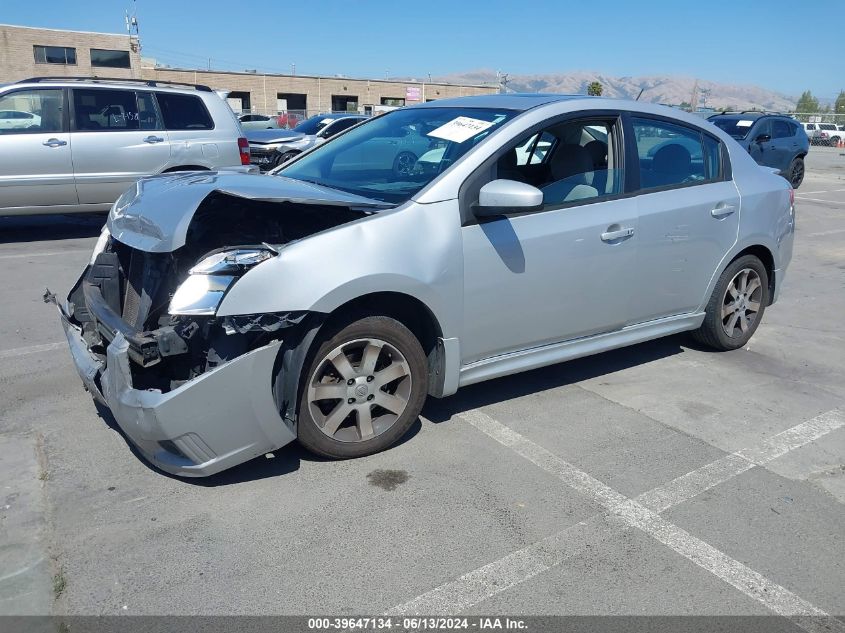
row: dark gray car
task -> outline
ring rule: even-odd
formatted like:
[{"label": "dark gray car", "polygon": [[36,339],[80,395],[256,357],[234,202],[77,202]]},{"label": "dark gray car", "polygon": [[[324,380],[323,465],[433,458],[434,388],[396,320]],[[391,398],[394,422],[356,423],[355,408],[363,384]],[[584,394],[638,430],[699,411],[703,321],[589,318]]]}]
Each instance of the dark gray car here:
[{"label": "dark gray car", "polygon": [[796,189],[801,185],[805,173],[804,160],[809,150],[810,142],[801,124],[789,116],[754,112],[742,112],[740,113],[725,113],[711,116],[708,120],[737,140],[759,164],[777,169],[782,176]]}]

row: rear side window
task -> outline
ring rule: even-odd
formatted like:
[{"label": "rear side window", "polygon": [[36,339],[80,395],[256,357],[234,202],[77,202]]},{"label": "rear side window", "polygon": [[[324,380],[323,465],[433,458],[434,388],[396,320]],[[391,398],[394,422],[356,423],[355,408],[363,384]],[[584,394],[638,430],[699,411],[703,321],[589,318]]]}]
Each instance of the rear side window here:
[{"label": "rear side window", "polygon": [[792,127],[787,121],[776,119],[772,122],[772,139],[785,138],[793,136],[794,134]]},{"label": "rear side window", "polygon": [[137,95],[139,118],[139,125],[141,130],[160,130],[164,128],[160,117],[158,113],[152,93],[148,92],[139,92]]},{"label": "rear side window", "polygon": [[[703,183],[718,177],[719,172],[718,165],[720,153],[713,148],[713,159],[709,158],[710,152],[705,152],[704,141],[705,135],[697,130],[665,121],[639,118],[631,118],[639,161],[641,189],[654,189]],[[718,145],[718,141],[709,141]]]},{"label": "rear side window", "polygon": [[171,130],[188,130],[201,129],[206,130],[214,128],[214,124],[203,102],[198,96],[158,92],[156,96],[166,129]]},{"label": "rear side window", "polygon": [[73,119],[76,131],[112,131],[135,130],[139,129],[139,114],[134,90],[84,89],[73,89]]}]

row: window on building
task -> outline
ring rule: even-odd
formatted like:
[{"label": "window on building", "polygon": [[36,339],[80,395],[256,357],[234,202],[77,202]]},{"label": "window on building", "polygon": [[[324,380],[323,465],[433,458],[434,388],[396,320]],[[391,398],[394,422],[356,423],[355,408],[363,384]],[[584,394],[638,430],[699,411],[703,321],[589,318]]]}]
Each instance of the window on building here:
[{"label": "window on building", "polygon": [[65,47],[43,46],[36,45],[33,47],[35,62],[38,63],[72,65],[76,65],[76,49],[71,47]]},{"label": "window on building", "polygon": [[405,99],[403,98],[381,97],[380,101],[381,105],[397,107],[401,107],[405,105]]},{"label": "window on building", "polygon": [[227,97],[227,101],[234,112],[239,114],[242,113],[249,113],[251,110],[251,96],[249,92],[239,91],[231,91]]},{"label": "window on building", "polygon": [[114,68],[121,68],[130,69],[130,57],[128,51],[99,49],[90,49],[91,61],[91,65],[94,66]]},{"label": "window on building", "polygon": [[331,108],[333,112],[358,112],[358,97],[354,95],[331,95]]},{"label": "window on building", "polygon": [[293,110],[296,111],[303,111],[307,110],[307,95],[300,93],[277,93],[277,110],[281,112]]}]

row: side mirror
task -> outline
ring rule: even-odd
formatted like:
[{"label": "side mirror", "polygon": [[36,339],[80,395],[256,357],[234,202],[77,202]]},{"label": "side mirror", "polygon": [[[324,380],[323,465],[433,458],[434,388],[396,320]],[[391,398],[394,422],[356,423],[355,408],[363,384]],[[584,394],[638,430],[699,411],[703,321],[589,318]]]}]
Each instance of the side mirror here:
[{"label": "side mirror", "polygon": [[755,138],[755,142],[760,143],[762,143],[767,142],[771,140],[771,136],[768,134],[760,134]]},{"label": "side mirror", "polygon": [[479,191],[479,202],[473,211],[477,217],[486,217],[500,215],[510,212],[530,211],[540,209],[543,203],[543,192],[539,189],[526,183],[505,179],[498,179],[484,185]]}]

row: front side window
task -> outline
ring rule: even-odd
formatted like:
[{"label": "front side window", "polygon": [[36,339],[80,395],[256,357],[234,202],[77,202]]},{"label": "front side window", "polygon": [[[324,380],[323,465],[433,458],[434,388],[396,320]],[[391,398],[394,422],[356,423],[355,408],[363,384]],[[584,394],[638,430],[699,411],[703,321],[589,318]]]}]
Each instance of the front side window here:
[{"label": "front side window", "polygon": [[64,131],[63,118],[63,98],[61,89],[31,89],[12,92],[0,96],[0,135],[42,133],[57,133]]},{"label": "front side window", "polygon": [[100,49],[91,49],[90,52],[92,66],[130,69],[130,57],[128,51]]},{"label": "front side window", "polygon": [[276,173],[284,176],[331,187],[343,191],[391,203],[399,204],[409,199],[445,170],[471,148],[479,143],[516,114],[509,110],[446,107],[441,108],[399,109],[377,117],[324,144]]},{"label": "front side window", "polygon": [[192,95],[158,92],[156,96],[166,129],[171,130],[214,129],[214,124],[200,97]]},{"label": "front side window", "polygon": [[42,46],[36,45],[33,47],[35,62],[39,63],[69,65],[76,65],[76,49],[71,47]]},{"label": "front side window", "polygon": [[76,131],[114,131],[135,130],[139,129],[139,113],[134,90],[85,89],[73,89],[73,120]]},{"label": "front side window", "polygon": [[558,123],[519,141],[501,155],[496,164],[496,177],[523,182],[540,188],[543,193],[543,206],[553,208],[572,203],[591,201],[622,193],[624,180],[621,162],[614,150],[613,143],[617,127],[615,120],[569,120]]},{"label": "front side window", "polygon": [[705,154],[703,144],[703,133],[694,129],[660,120],[640,118],[631,118],[639,162],[640,183],[641,189],[652,189],[701,183],[711,179],[705,164]]}]

